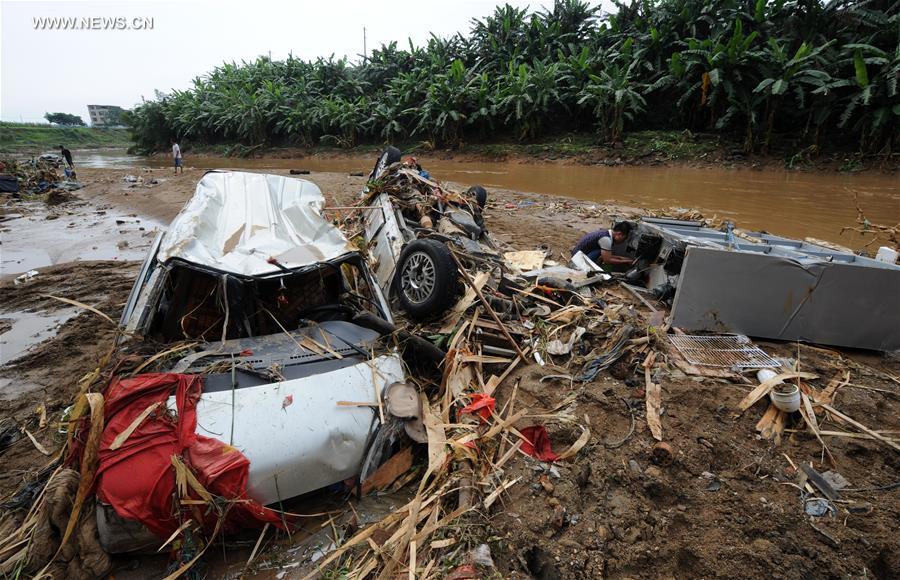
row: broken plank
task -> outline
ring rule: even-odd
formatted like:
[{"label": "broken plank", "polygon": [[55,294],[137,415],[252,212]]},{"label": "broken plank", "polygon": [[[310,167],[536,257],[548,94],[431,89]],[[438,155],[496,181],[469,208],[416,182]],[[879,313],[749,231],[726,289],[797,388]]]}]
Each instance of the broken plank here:
[{"label": "broken plank", "polygon": [[517,483],[523,478],[519,477],[513,480],[509,480],[504,483],[488,495],[485,499],[483,504],[485,509],[488,509],[505,490],[511,487]]},{"label": "broken plank", "polygon": [[361,491],[362,495],[366,495],[374,491],[379,491],[387,488],[402,475],[412,467],[412,447],[407,447],[402,450],[391,457],[383,464],[368,478],[361,485]]},{"label": "broken plank", "polygon": [[656,350],[646,357],[642,365],[645,372],[645,391],[646,419],[652,435],[657,441],[662,441],[662,430],[660,417],[661,403],[661,393],[660,384],[652,382],[651,372],[651,368],[657,356]]}]

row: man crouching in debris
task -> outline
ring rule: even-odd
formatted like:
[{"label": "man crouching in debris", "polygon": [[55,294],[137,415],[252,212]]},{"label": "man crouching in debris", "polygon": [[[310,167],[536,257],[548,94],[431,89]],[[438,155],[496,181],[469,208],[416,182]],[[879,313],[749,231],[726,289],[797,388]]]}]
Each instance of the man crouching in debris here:
[{"label": "man crouching in debris", "polygon": [[572,251],[573,255],[580,251],[593,261],[601,265],[606,271],[625,271],[634,263],[634,259],[626,255],[628,237],[632,230],[632,224],[626,221],[622,221],[615,224],[612,229],[603,229],[588,233],[579,240]]},{"label": "man crouching in debris", "polygon": [[64,161],[64,171],[66,178],[76,179],[75,168],[72,156],[70,151],[62,145],[57,146]]}]

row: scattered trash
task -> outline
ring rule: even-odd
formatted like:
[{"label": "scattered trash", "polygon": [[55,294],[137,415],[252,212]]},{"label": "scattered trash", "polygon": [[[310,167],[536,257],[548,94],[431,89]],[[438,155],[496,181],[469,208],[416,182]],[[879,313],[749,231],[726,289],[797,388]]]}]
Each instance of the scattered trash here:
[{"label": "scattered trash", "polygon": [[20,285],[33,278],[39,274],[39,270],[29,270],[29,271],[14,278],[14,285]]},{"label": "scattered trash", "polygon": [[826,515],[834,515],[836,510],[832,503],[828,500],[823,498],[808,498],[804,500],[804,510],[806,514],[815,517],[822,517]]},{"label": "scattered trash", "polygon": [[546,258],[546,253],[541,250],[531,250],[527,251],[504,252],[503,257],[507,264],[518,271],[522,272],[541,269]]},{"label": "scattered trash", "polygon": [[823,480],[827,482],[834,490],[839,491],[850,486],[850,482],[839,473],[831,470],[827,470],[821,474]]},{"label": "scattered trash", "polygon": [[580,340],[587,330],[585,327],[579,326],[572,332],[568,340],[564,344],[561,340],[556,339],[547,344],[546,350],[548,354],[555,355],[564,355],[569,354],[577,341]]},{"label": "scattered trash", "polygon": [[545,427],[539,425],[520,429],[520,432],[525,439],[521,447],[522,452],[542,461],[551,462],[555,461],[559,459],[559,455],[553,452],[549,437]]},{"label": "scattered trash", "polygon": [[496,402],[494,398],[484,394],[476,393],[471,397],[471,403],[460,410],[459,415],[472,414],[478,415],[482,422],[487,422],[493,413]]},{"label": "scattered trash", "polygon": [[886,246],[880,246],[876,254],[875,260],[892,265],[896,264],[900,255],[897,250]]},{"label": "scattered trash", "polygon": [[634,333],[634,327],[627,324],[620,328],[610,342],[611,344],[609,350],[593,359],[583,367],[580,374],[575,377],[575,380],[581,382],[590,382],[603,370],[611,366],[624,354],[626,345],[628,341]]},{"label": "scattered trash", "polygon": [[716,475],[707,471],[703,471],[700,478],[707,480],[708,484],[705,486],[706,491],[715,492],[719,491],[721,488],[721,483]]},{"label": "scattered trash", "polygon": [[[647,290],[624,285],[581,254],[567,266],[548,260],[545,248],[521,252],[490,239],[481,214],[483,195],[456,192],[430,177],[416,162],[401,163],[387,155],[378,161],[369,190],[357,206],[325,208],[318,190],[282,182],[297,195],[279,205],[259,183],[246,192],[291,231],[289,237],[252,217],[235,219],[241,203],[216,198],[214,183],[231,179],[226,172],[208,172],[196,195],[153,248],[124,309],[124,333],[109,362],[77,386],[84,393],[65,420],[66,462],[97,482],[97,495],[83,500],[77,520],[106,518],[97,533],[105,547],[130,524],[154,531],[157,544],[176,545],[178,564],[192,565],[217,534],[263,524],[251,561],[270,526],[291,530],[299,523],[282,508],[282,500],[320,488],[390,500],[390,509],[379,517],[329,516],[323,531],[334,535],[294,562],[263,557],[254,561],[279,577],[300,566],[316,566],[300,572],[316,577],[340,561],[348,577],[428,575],[439,562],[446,577],[477,578],[495,566],[490,549],[465,515],[516,517],[507,500],[523,496],[547,504],[539,519],[545,538],[580,551],[568,536],[573,526],[596,526],[590,514],[572,513],[571,490],[610,496],[609,522],[595,531],[601,543],[647,541],[656,520],[623,523],[615,511],[631,511],[628,486],[643,486],[646,494],[665,499],[678,474],[668,467],[691,452],[714,455],[729,444],[718,429],[691,440],[676,437],[676,430],[693,416],[685,414],[668,379],[675,376],[702,385],[711,398],[703,412],[736,429],[745,422],[726,421],[718,384],[748,382],[734,368],[762,368],[738,408],[742,413],[763,399],[766,410],[756,427],[766,439],[801,431],[822,441],[825,462],[830,454],[825,437],[868,439],[896,450],[896,437],[883,426],[868,427],[835,408],[836,390],[867,387],[841,370],[829,384],[799,367],[830,373],[827,363],[776,362],[742,336],[685,336],[671,325],[666,301]],[[816,472],[806,456],[795,464],[783,474],[800,477],[804,513],[812,517],[871,512],[872,506],[834,498],[855,492],[837,471]],[[605,488],[616,467],[591,479],[597,455],[567,464],[587,447],[627,460],[628,479]],[[537,548],[519,555],[521,571],[558,573],[549,553]],[[735,473],[701,473],[701,490],[716,494]],[[610,408],[602,434],[591,441],[591,419],[597,406]],[[138,496],[137,522],[106,515]],[[158,457],[142,457],[155,434],[165,434],[167,446]],[[293,220],[299,215],[323,236],[310,240]],[[28,452],[50,438],[34,429],[32,420]],[[365,233],[369,226],[400,234],[394,239]],[[362,255],[346,241],[361,236],[368,242]],[[781,388],[792,390],[790,408],[778,403]],[[743,237],[736,229],[728,243],[739,253]],[[706,500],[730,502],[736,487]],[[653,274],[658,282],[673,282],[664,266]],[[752,495],[758,501],[778,509],[777,500]],[[100,464],[96,475],[87,468],[93,454]],[[335,451],[332,424],[340,431],[340,448]],[[838,541],[825,530],[816,528],[824,542]],[[124,386],[142,394],[126,402]],[[429,308],[407,308],[421,298]],[[332,217],[344,234],[329,227]],[[51,505],[39,499],[35,511]],[[399,296],[406,283],[407,305]]]},{"label": "scattered trash", "polygon": [[494,566],[494,562],[491,555],[490,547],[486,544],[481,544],[469,552],[469,556],[473,564],[479,566],[493,568]]},{"label": "scattered trash", "polygon": [[832,487],[828,481],[811,466],[805,463],[801,463],[801,467],[805,474],[813,485],[820,490],[827,499],[833,501],[840,499],[840,495],[838,491]]}]

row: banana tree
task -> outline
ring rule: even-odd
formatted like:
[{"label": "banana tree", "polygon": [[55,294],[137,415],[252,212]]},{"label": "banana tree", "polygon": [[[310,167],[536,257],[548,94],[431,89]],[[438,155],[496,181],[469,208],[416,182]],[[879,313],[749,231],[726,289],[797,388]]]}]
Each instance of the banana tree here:
[{"label": "banana tree", "polygon": [[753,93],[766,95],[765,134],[763,145],[763,154],[768,151],[778,109],[784,95],[790,90],[794,93],[797,110],[804,110],[809,93],[827,85],[831,78],[829,74],[822,70],[819,55],[830,46],[831,42],[814,48],[803,41],[791,57],[783,44],[772,37],[768,42],[769,49],[766,54],[768,74],[754,89]]},{"label": "banana tree", "polygon": [[646,102],[641,92],[643,85],[632,78],[639,63],[636,59],[626,64],[614,63],[609,65],[597,75],[592,75],[579,100],[579,104],[587,104],[593,108],[601,138],[611,143],[616,143],[621,139],[626,123],[634,121],[637,116],[645,111]]}]

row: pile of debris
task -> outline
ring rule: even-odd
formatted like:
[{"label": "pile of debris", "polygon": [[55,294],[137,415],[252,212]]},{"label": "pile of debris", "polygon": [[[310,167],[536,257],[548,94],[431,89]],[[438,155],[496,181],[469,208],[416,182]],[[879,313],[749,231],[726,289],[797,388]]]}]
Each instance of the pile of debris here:
[{"label": "pile of debris", "polygon": [[0,161],[0,192],[9,194],[14,198],[18,198],[23,194],[32,196],[51,194],[48,203],[55,205],[73,197],[68,192],[76,190],[82,187],[77,181],[65,180],[58,174],[56,164],[41,159],[24,162],[9,158]]}]

